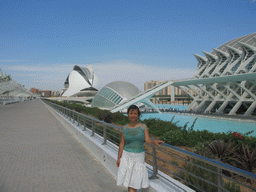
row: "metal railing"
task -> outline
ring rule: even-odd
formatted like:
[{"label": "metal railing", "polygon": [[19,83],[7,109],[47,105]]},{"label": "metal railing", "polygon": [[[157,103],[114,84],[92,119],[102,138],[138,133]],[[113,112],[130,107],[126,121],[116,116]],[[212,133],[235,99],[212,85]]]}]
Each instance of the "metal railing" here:
[{"label": "metal railing", "polygon": [[[150,179],[155,179],[161,177],[177,187],[180,188],[178,185],[171,181],[170,176],[191,188],[197,191],[216,191],[220,192],[225,191],[233,191],[235,187],[241,188],[241,191],[256,191],[256,175],[254,174],[237,168],[223,163],[217,160],[210,159],[165,143],[159,148],[146,144],[146,160],[152,167],[152,174]],[[64,116],[74,123],[83,127],[83,132],[90,128],[92,137],[96,133],[103,137],[103,145],[108,144],[109,141],[119,146],[121,132],[119,127],[75,111],[48,101],[43,101],[58,111]],[[159,174],[160,170],[163,174]]]},{"label": "metal railing", "polygon": [[74,122],[72,123],[77,123],[77,126],[81,126],[83,127],[83,131],[86,131],[88,128],[91,132],[91,136],[94,136],[96,132],[99,135],[103,137],[103,143],[101,144],[107,144],[107,140],[117,145],[119,145],[121,133],[120,131],[120,127],[110,124],[95,118],[89,116],[67,108],[53,103],[45,100],[42,100],[42,101],[58,111],[65,117],[70,121]]}]

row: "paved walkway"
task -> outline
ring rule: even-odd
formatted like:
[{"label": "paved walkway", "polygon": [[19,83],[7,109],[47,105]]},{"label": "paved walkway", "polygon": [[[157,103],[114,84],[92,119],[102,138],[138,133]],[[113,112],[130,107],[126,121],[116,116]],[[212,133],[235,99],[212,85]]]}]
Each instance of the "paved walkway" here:
[{"label": "paved walkway", "polygon": [[0,104],[0,192],[35,192],[40,191],[51,192],[49,191],[58,192],[91,192],[89,191],[98,192],[127,191],[123,188],[116,186],[116,182],[112,175],[82,146],[52,114],[40,100],[32,100],[8,105],[4,106]]}]

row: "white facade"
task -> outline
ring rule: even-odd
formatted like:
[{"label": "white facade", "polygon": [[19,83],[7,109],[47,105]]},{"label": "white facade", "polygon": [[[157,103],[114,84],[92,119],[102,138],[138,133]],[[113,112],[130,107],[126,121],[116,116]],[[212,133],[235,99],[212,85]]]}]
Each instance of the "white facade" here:
[{"label": "white facade", "polygon": [[[215,49],[211,53],[203,52],[205,57],[194,54],[198,62],[198,67],[192,79],[187,81],[174,82],[173,85],[180,88],[191,96],[194,100],[189,106],[187,110],[190,110],[194,112],[209,113],[234,115],[241,114],[246,116],[255,115],[256,113],[255,106],[256,108],[256,32],[242,37],[237,38],[226,43]],[[185,90],[190,89],[196,93],[192,95]]]},{"label": "white facade", "polygon": [[75,65],[72,72],[69,75],[64,85],[67,89],[65,91],[62,95],[62,97],[73,97],[77,95],[84,90],[93,87],[94,83],[94,72],[92,67],[91,66],[84,68],[78,67],[80,66]]},{"label": "white facade", "polygon": [[2,73],[1,68],[0,70],[0,99],[9,98],[24,98],[32,96],[32,93],[29,91],[22,85],[11,79],[10,75],[6,75]]},{"label": "white facade", "polygon": [[132,84],[128,82],[122,81],[114,81],[116,82],[112,82],[104,86],[97,94],[93,100],[91,105],[93,106],[91,107],[96,107],[104,109],[109,109],[128,100],[134,96],[139,94],[141,92],[140,91],[137,87]]}]

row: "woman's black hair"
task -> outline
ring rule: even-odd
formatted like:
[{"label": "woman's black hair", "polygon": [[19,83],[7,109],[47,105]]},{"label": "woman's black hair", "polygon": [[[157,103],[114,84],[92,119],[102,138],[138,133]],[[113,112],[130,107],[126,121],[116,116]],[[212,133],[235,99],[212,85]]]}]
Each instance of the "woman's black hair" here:
[{"label": "woman's black hair", "polygon": [[139,118],[141,113],[140,112],[139,108],[135,105],[131,105],[127,110],[127,114],[128,114],[130,110],[137,110],[138,112],[138,120]]}]

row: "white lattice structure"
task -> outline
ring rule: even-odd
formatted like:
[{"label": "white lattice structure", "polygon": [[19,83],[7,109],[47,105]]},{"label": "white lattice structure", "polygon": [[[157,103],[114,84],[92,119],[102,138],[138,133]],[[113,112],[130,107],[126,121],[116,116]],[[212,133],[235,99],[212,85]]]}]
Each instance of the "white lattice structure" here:
[{"label": "white lattice structure", "polygon": [[25,88],[25,87],[13,80],[12,79],[10,76],[11,75],[6,75],[1,71],[1,67],[0,69],[0,100],[8,99],[13,98],[26,98],[32,96],[32,93]]},{"label": "white lattice structure", "polygon": [[[194,54],[194,55],[198,61],[198,67],[192,79],[185,81],[174,82],[172,85],[180,88],[187,93],[194,99],[187,109],[195,112],[210,113],[222,114],[224,113],[230,115],[242,114],[248,116],[256,114],[256,58],[256,32],[242,37],[237,38],[226,43],[215,49],[211,53],[203,52],[205,57]],[[195,95],[191,95],[186,89],[190,89],[195,92]]]}]

